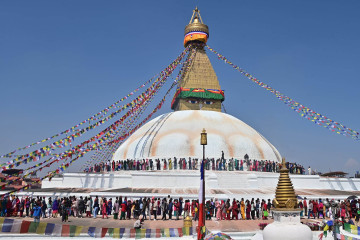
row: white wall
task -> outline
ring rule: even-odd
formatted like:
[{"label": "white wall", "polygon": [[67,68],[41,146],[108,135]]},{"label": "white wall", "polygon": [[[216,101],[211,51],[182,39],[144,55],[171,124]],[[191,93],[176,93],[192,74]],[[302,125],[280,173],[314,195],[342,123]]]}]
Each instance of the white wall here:
[{"label": "white wall", "polygon": [[[143,172],[135,171],[127,171],[103,174],[71,173],[65,173],[63,177],[58,178],[54,178],[50,181],[46,180],[42,181],[42,188],[88,188],[92,189],[141,188],[199,188],[199,171],[180,171]],[[275,189],[278,181],[279,174],[275,173],[249,172],[235,172],[207,171],[205,177],[208,189]],[[344,178],[326,178],[315,175],[290,175],[293,184],[295,189],[322,189],[348,191],[360,191],[360,179]]]}]

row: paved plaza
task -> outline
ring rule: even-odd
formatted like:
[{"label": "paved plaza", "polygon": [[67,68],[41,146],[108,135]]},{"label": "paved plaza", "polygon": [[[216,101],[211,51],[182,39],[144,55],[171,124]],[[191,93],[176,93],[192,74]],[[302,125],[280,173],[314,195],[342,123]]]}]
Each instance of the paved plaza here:
[{"label": "paved plaza", "polygon": [[[53,223],[58,224],[64,224],[80,226],[89,227],[117,228],[126,228],[130,229],[133,228],[135,220],[134,219],[128,220],[115,220],[111,214],[108,219],[102,219],[100,215],[96,219],[92,218],[81,218],[69,217],[69,222],[61,222],[61,217],[55,218],[42,218],[41,222]],[[262,220],[226,220],[218,221],[214,219],[212,220],[206,220],[206,227],[211,231],[234,232],[255,232],[260,230],[259,225],[261,223],[272,223],[274,219]],[[176,228],[182,228],[184,223],[182,218],[179,220],[149,220],[145,220],[142,228],[149,229]],[[302,219],[302,222],[319,222],[323,219],[309,219]],[[18,217],[12,219],[21,219],[27,221],[33,221],[33,218],[28,217],[22,218]],[[192,221],[194,227],[196,227],[198,223],[197,221]],[[83,232],[86,233],[86,228],[84,228]]]}]

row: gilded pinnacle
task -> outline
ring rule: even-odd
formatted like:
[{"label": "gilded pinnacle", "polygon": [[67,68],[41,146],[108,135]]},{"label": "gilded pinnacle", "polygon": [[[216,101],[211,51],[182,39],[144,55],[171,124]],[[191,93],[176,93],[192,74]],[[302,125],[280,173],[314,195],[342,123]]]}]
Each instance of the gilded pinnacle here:
[{"label": "gilded pinnacle", "polygon": [[209,31],[208,26],[203,23],[200,13],[200,9],[199,11],[197,7],[193,11],[193,13],[188,25],[185,28],[185,35],[191,32],[203,32],[207,34],[208,37],[209,35]]}]

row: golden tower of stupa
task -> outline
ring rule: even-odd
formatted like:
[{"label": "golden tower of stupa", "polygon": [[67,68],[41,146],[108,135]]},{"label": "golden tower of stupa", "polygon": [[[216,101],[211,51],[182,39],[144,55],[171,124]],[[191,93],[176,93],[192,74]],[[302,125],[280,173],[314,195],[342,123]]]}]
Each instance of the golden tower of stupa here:
[{"label": "golden tower of stupa", "polygon": [[221,89],[216,74],[206,53],[204,47],[209,37],[209,27],[203,23],[200,12],[196,6],[189,23],[185,28],[184,47],[190,46],[190,50],[195,50],[195,55],[193,58],[191,66],[189,66],[189,70],[182,76],[180,81],[172,103],[172,109],[176,111],[181,110],[208,110],[221,112],[221,104],[224,99],[224,93]]}]

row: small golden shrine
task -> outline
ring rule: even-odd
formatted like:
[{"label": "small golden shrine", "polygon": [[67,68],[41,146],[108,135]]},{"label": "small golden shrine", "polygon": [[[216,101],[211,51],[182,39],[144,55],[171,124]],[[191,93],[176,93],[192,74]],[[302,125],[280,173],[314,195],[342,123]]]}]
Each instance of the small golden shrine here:
[{"label": "small golden shrine", "polygon": [[291,180],[289,176],[289,171],[286,166],[285,158],[282,158],[282,166],[280,170],[280,174],[278,184],[276,189],[275,198],[273,201],[274,207],[279,211],[285,211],[294,210],[298,208],[297,199]]}]

